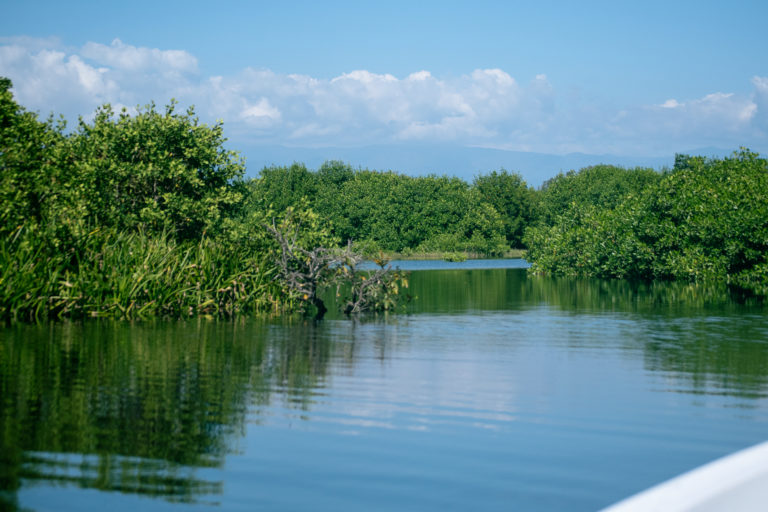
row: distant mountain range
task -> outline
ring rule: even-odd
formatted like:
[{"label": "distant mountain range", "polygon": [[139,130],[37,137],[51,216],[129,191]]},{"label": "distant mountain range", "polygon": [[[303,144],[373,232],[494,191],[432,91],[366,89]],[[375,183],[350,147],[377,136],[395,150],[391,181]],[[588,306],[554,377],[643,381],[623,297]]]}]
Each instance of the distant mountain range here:
[{"label": "distant mountain range", "polygon": [[[311,169],[316,169],[326,160],[341,160],[355,167],[384,171],[391,170],[414,176],[430,174],[457,176],[470,182],[475,176],[503,168],[520,174],[528,184],[538,188],[545,181],[562,172],[598,164],[609,164],[627,167],[643,166],[658,169],[673,166],[675,154],[659,157],[600,155],[573,153],[561,155],[448,145],[417,145],[403,144],[369,146],[349,148],[332,147],[318,148],[297,148],[281,146],[254,146],[238,149],[247,158],[248,176],[256,176],[263,167],[274,165],[281,166],[299,162]],[[720,157],[729,155],[737,148],[725,149],[709,147],[692,150],[681,150],[680,153]]]}]

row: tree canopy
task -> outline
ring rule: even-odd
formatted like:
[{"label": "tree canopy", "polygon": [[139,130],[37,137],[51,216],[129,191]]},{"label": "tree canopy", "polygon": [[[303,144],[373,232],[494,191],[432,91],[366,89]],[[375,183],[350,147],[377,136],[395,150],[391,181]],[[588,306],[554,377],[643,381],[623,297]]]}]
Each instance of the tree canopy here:
[{"label": "tree canopy", "polygon": [[683,157],[678,159],[675,169],[638,191],[626,194],[613,206],[600,207],[588,202],[574,203],[549,224],[532,228],[525,234],[534,271],[558,274],[582,275],[613,278],[672,279],[694,282],[723,282],[735,289],[762,296],[768,295],[768,167],[768,161],[743,148],[728,158]]},{"label": "tree canopy", "polygon": [[0,319],[48,317],[221,314],[229,315],[249,311],[307,311],[322,304],[322,287],[347,278],[348,311],[391,309],[402,283],[397,275],[371,274],[372,279],[352,278],[361,251],[369,255],[384,251],[408,254],[465,252],[495,257],[525,245],[534,272],[648,280],[659,279],[723,283],[742,293],[768,297],[768,165],[765,158],[744,149],[725,159],[678,155],[673,169],[662,172],[599,165],[555,176],[538,191],[529,187],[519,174],[501,169],[477,176],[471,183],[445,175],[415,176],[357,168],[341,161],[328,161],[315,171],[299,163],[264,168],[255,179],[245,180],[245,162],[226,146],[222,124],[201,124],[192,108],[180,113],[173,101],[162,110],[152,103],[132,114],[103,106],[72,130],[52,116],[42,121],[14,101],[9,79],[0,78]]},{"label": "tree canopy", "polygon": [[278,210],[297,204],[303,198],[327,222],[329,227],[342,243],[353,241],[383,250],[401,252],[427,252],[466,251],[489,255],[500,255],[512,247],[520,247],[523,228],[533,217],[534,191],[528,187],[518,174],[501,171],[478,177],[472,185],[456,177],[434,175],[414,177],[390,171],[385,172],[357,169],[338,161],[328,161],[315,172],[300,164],[283,167],[269,167],[262,170],[259,177],[248,185],[264,207],[268,205]]}]

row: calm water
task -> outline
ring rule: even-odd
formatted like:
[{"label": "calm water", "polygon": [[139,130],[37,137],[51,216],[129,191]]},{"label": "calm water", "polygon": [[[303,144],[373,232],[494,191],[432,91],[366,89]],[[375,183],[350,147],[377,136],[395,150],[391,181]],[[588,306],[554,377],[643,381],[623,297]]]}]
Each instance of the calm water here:
[{"label": "calm water", "polygon": [[678,286],[635,287],[623,282],[528,278],[522,268],[413,271],[410,292],[418,298],[405,314],[351,320],[332,316],[322,321],[153,322],[133,324],[98,322],[0,329],[0,508],[27,510],[329,510],[595,510],[671,476],[738,449],[768,439],[768,318],[765,307],[729,303],[717,291]]}]

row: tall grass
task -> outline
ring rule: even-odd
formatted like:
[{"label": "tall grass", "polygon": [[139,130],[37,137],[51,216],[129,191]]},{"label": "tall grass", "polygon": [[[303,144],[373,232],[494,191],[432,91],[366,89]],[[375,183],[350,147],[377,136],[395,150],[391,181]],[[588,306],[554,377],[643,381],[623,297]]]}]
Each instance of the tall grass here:
[{"label": "tall grass", "polygon": [[22,226],[0,241],[0,319],[7,321],[33,321],[51,318],[113,317],[122,318],[137,318],[153,316],[180,317],[198,315],[230,316],[250,312],[280,312],[291,308],[284,302],[280,287],[273,278],[274,270],[264,257],[238,253],[238,248],[204,238],[196,243],[181,244],[166,236],[96,230],[85,233],[65,247],[55,247],[35,228]]}]

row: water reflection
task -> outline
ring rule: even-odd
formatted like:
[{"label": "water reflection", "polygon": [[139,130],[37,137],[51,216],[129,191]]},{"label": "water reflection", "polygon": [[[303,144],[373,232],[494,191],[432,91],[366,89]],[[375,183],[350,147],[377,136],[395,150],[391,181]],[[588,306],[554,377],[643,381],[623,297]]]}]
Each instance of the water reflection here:
[{"label": "water reflection", "polygon": [[411,304],[409,310],[413,312],[449,312],[473,310],[502,310],[530,308],[541,304],[572,312],[604,312],[608,311],[659,314],[670,312],[675,315],[681,314],[698,314],[726,311],[740,311],[746,306],[751,306],[759,311],[763,308],[758,301],[735,301],[725,285],[705,285],[676,282],[666,283],[660,282],[648,283],[613,280],[536,276],[529,276],[524,269],[501,269],[455,270],[424,271],[411,273],[411,292],[419,299]]},{"label": "water reflection", "polygon": [[[597,389],[623,385],[588,376],[602,365],[632,363],[607,373],[613,379],[637,365],[642,371],[627,378],[650,381],[651,393],[671,393],[720,399],[723,407],[755,408],[768,394],[768,323],[763,305],[733,302],[725,290],[672,283],[644,285],[618,281],[530,277],[521,269],[455,269],[412,272],[410,292],[417,297],[403,314],[347,318],[329,315],[324,322],[259,320],[126,323],[97,322],[16,327],[0,330],[0,504],[15,509],[19,489],[35,483],[111,491],[184,503],[217,503],[226,495],[223,467],[251,428],[278,430],[295,421],[327,433],[359,434],[366,429],[388,429],[409,440],[411,452],[424,446],[424,438],[410,438],[413,432],[430,432],[430,447],[438,457],[456,447],[456,432],[484,430],[500,436],[507,432],[537,437],[562,424],[578,423],[587,438],[602,438],[619,399],[607,410],[600,409]],[[571,386],[557,386],[566,371],[586,380],[578,385],[590,390],[578,412]],[[531,451],[528,463],[540,468],[542,481],[551,482],[543,454],[556,436]],[[373,454],[397,464],[382,450],[354,444],[363,456]],[[494,462],[500,476],[510,469],[511,452],[506,460]],[[333,456],[307,437],[319,460]],[[571,364],[592,359],[598,362],[574,370]],[[481,449],[501,449],[492,436]],[[516,431],[509,426],[527,422],[536,426]],[[360,456],[348,460],[361,473]],[[528,474],[526,468],[514,466],[511,473]],[[275,461],[287,454],[273,447]],[[435,432],[442,429],[449,434],[444,441]],[[260,477],[268,481],[270,469],[265,467]],[[519,441],[506,441],[526,453]],[[381,437],[394,450],[397,442]],[[287,474],[298,469],[284,464]]]},{"label": "water reflection", "polygon": [[[651,320],[646,323],[644,349],[645,366],[651,371],[662,372],[683,382],[678,391],[712,395],[721,394],[753,399],[768,397],[768,331],[764,314],[744,313],[737,318],[720,316],[679,318],[674,321]],[[741,406],[749,406],[751,402],[741,402]]]},{"label": "water reflection", "polygon": [[461,311],[523,311],[542,307],[555,308],[565,313],[580,315],[623,315],[632,322],[628,336],[643,346],[646,369],[688,381],[678,389],[693,393],[722,393],[745,397],[765,397],[768,377],[768,330],[765,314],[765,306],[758,301],[735,301],[725,286],[682,283],[640,283],[627,281],[529,276],[522,270],[500,269],[473,270],[426,271],[411,274],[411,288],[419,299],[409,306],[412,313],[453,313]]},{"label": "water reflection", "polygon": [[[221,493],[222,482],[208,481],[196,476],[196,468],[219,467],[232,446],[232,434],[242,435],[245,415],[251,405],[268,404],[273,393],[284,393],[297,407],[306,407],[310,396],[325,376],[329,351],[329,342],[319,340],[310,325],[268,326],[255,322],[204,322],[127,324],[101,322],[39,326],[21,326],[3,331],[0,340],[0,422],[2,465],[0,489],[11,492],[19,488],[23,479],[75,484],[83,488],[129,492],[192,503],[204,496]],[[266,343],[270,331],[276,331],[270,343]]]},{"label": "water reflection", "polygon": [[534,277],[524,283],[530,298],[574,314],[621,315],[629,321],[625,337],[642,345],[646,370],[662,372],[669,378],[679,380],[678,384],[667,389],[687,393],[724,394],[747,398],[765,398],[768,385],[768,328],[764,305],[757,301],[735,301],[725,286],[682,283],[635,283],[620,281]]}]

